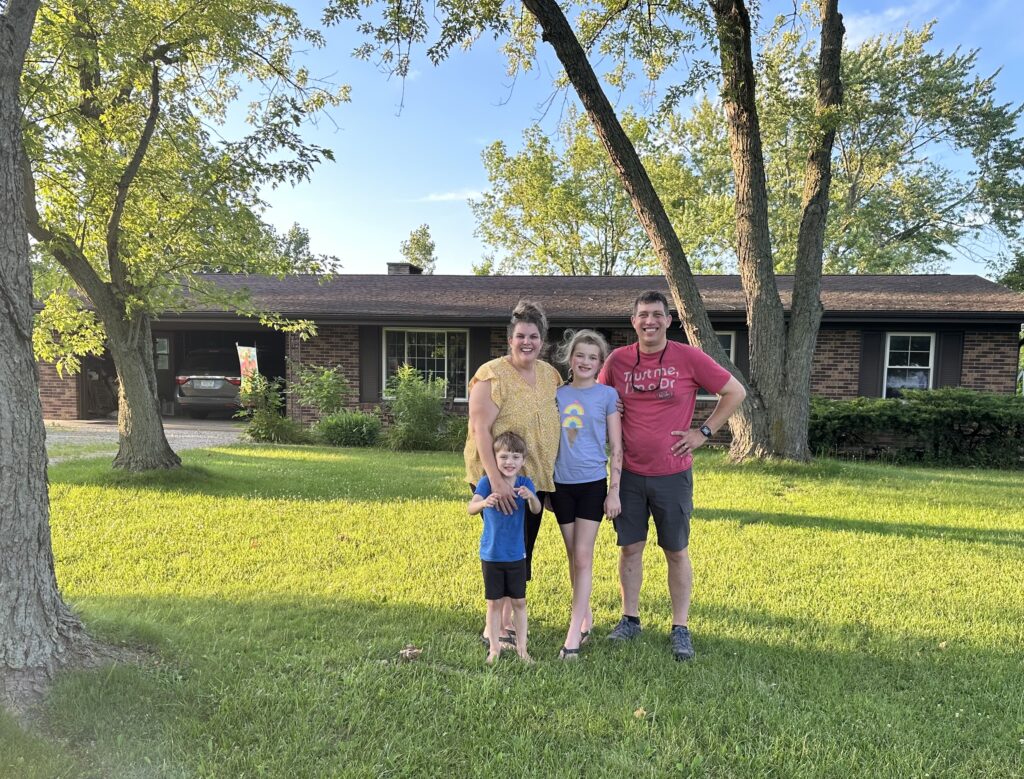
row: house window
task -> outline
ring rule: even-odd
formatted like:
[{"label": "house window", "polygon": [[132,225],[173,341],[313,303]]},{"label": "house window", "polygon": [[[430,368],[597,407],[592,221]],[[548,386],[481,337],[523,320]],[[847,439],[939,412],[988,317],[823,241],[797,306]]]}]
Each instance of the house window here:
[{"label": "house window", "polygon": [[[735,337],[735,331],[716,331],[719,341],[729,360],[733,360]],[[713,400],[717,399],[717,395],[708,391],[701,387],[697,394],[697,398],[703,400]]]},{"label": "house window", "polygon": [[930,389],[932,385],[932,377],[934,361],[934,335],[927,333],[888,333],[886,341],[886,362],[884,392],[884,397],[899,397],[903,389]]},{"label": "house window", "polygon": [[384,384],[385,390],[400,366],[407,364],[418,370],[427,379],[445,380],[447,398],[454,400],[465,400],[467,396],[468,350],[468,330],[440,330],[418,329],[398,330],[384,329]]},{"label": "house window", "polygon": [[154,339],[155,366],[156,370],[169,370],[170,348],[169,339],[164,337],[158,337]]}]

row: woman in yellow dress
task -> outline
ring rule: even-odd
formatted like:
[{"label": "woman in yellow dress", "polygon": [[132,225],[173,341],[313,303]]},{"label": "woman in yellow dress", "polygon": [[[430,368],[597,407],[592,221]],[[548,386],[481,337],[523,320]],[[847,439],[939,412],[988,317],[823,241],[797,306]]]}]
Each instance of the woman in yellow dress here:
[{"label": "woman in yellow dress", "polygon": [[[556,391],[562,380],[557,370],[540,358],[548,330],[546,314],[538,304],[523,300],[516,305],[507,328],[508,354],[485,363],[476,372],[469,383],[469,415],[468,436],[464,451],[468,483],[474,485],[486,474],[498,499],[498,509],[511,514],[515,507],[515,497],[498,470],[492,447],[493,437],[510,430],[525,438],[527,451],[522,473],[532,479],[543,505],[547,493],[554,490],[553,474],[560,436],[560,418],[556,401]],[[528,581],[530,577],[533,550],[544,508],[537,515],[527,510],[525,527]],[[503,624],[511,625],[511,614],[505,614]],[[509,636],[501,636],[504,642],[509,643]]]}]

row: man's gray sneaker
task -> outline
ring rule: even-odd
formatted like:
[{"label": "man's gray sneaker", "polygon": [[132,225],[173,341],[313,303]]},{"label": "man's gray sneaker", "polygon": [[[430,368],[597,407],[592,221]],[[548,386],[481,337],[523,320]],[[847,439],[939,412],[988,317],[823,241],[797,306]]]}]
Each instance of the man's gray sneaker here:
[{"label": "man's gray sneaker", "polygon": [[692,642],[690,633],[687,627],[683,626],[676,626],[671,629],[670,636],[670,641],[673,653],[677,661],[686,661],[691,660],[695,657],[695,653]]},{"label": "man's gray sneaker", "polygon": [[641,625],[637,622],[631,621],[624,615],[615,627],[607,636],[607,640],[620,641],[631,640],[638,636],[641,632]]}]

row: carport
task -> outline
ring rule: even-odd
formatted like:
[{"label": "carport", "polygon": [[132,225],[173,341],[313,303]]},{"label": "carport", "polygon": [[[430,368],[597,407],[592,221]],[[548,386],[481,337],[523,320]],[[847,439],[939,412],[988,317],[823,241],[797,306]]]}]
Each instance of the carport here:
[{"label": "carport", "polygon": [[[175,377],[189,352],[197,349],[226,348],[232,349],[237,345],[256,346],[260,373],[269,377],[286,377],[286,338],[283,333],[234,319],[222,323],[162,320],[153,327],[154,357],[159,398],[164,416],[180,416],[180,410],[175,403]],[[85,358],[79,378],[80,416],[85,419],[109,416],[117,410],[117,393],[116,374],[112,360],[106,352],[102,357]]]}]

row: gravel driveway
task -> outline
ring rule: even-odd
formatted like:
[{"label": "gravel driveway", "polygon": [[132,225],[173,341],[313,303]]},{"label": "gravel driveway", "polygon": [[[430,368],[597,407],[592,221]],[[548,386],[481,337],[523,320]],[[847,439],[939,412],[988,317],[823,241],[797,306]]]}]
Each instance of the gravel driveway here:
[{"label": "gravel driveway", "polygon": [[[164,419],[165,434],[172,449],[178,451],[186,449],[236,444],[240,439],[244,426],[241,422],[229,420]],[[94,420],[46,421],[47,445],[85,445],[98,446],[109,444],[115,451],[118,440],[117,424],[115,420]],[[51,458],[51,464],[64,458]]]}]

